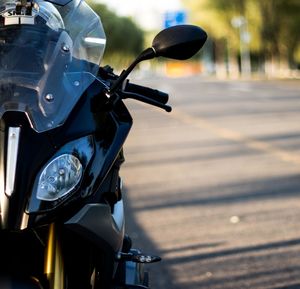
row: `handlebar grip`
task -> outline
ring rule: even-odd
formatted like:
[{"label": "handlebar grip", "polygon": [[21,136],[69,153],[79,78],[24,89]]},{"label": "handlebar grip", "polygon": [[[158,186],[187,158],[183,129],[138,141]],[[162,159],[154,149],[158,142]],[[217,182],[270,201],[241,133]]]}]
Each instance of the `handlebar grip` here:
[{"label": "handlebar grip", "polygon": [[138,85],[130,83],[127,83],[125,90],[127,92],[135,93],[143,95],[147,97],[163,104],[165,104],[167,103],[169,99],[169,95],[168,94],[161,91]]}]

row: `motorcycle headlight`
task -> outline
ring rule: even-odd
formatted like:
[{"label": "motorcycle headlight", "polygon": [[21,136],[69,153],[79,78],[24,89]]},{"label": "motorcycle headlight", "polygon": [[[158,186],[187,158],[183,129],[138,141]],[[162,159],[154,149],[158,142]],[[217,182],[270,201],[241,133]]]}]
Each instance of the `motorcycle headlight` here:
[{"label": "motorcycle headlight", "polygon": [[27,214],[34,213],[41,214],[47,211],[51,211],[63,205],[66,201],[70,202],[82,197],[83,195],[88,194],[88,182],[89,174],[87,173],[88,167],[94,155],[95,149],[93,136],[89,135],[72,141],[67,143],[58,149],[58,151],[47,161],[45,161],[44,165],[40,170],[36,176],[32,188],[32,193],[27,205],[26,210]]},{"label": "motorcycle headlight", "polygon": [[45,201],[54,201],[66,195],[70,192],[77,186],[81,179],[83,170],[82,165],[78,158],[73,155],[69,154],[64,154],[59,156],[54,159],[45,167],[40,176],[37,188],[37,193],[36,195],[37,199]]}]

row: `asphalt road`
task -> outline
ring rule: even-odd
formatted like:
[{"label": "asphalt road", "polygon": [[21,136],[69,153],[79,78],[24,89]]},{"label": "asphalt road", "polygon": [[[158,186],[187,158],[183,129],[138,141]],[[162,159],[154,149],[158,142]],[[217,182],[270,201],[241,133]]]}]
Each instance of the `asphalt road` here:
[{"label": "asphalt road", "polygon": [[127,226],[136,246],[163,257],[163,261],[158,265],[149,265],[153,289],[192,289],[201,288],[210,289],[249,288],[254,289],[281,288],[289,289],[300,288],[300,81],[218,81],[197,77],[182,79],[164,79],[154,78],[150,81],[141,81],[139,83],[170,92],[173,112],[169,114],[160,110],[131,101],[127,101],[134,120],[134,127],[125,147],[126,164],[122,170],[126,191],[128,220]]}]

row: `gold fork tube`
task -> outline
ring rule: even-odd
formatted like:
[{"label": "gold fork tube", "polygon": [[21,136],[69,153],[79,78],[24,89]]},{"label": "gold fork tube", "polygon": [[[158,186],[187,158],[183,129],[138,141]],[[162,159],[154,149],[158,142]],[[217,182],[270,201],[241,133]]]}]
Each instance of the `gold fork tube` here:
[{"label": "gold fork tube", "polygon": [[49,225],[48,241],[45,253],[45,259],[44,272],[46,275],[49,282],[49,289],[64,289],[64,266],[63,262],[61,246],[57,229],[54,223]]}]

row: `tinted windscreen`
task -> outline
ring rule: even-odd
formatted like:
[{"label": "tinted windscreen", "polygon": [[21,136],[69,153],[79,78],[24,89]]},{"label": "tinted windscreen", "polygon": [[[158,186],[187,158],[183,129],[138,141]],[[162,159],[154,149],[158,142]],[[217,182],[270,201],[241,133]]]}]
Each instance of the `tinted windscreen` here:
[{"label": "tinted windscreen", "polygon": [[6,111],[21,111],[25,112],[29,119],[32,126],[36,131],[41,132],[57,127],[63,123],[86,88],[94,81],[95,77],[88,70],[95,65],[73,57],[72,45],[72,41],[68,34],[63,30],[56,32],[46,27],[41,27],[30,25],[13,25],[0,28],[0,116]]}]

